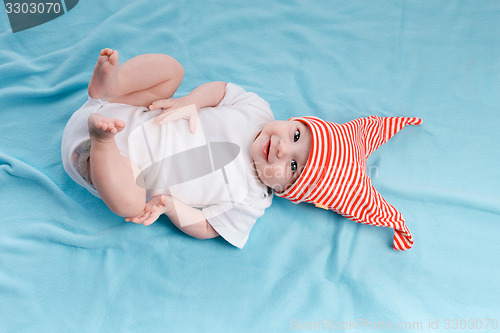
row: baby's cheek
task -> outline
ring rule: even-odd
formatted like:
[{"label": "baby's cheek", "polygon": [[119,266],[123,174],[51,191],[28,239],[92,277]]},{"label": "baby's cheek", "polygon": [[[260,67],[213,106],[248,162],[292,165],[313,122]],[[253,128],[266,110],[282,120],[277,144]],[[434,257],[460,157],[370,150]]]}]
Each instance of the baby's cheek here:
[{"label": "baby's cheek", "polygon": [[280,178],[282,174],[282,170],[278,167],[274,166],[269,166],[269,165],[263,167],[263,174],[266,178],[271,179],[276,179]]},{"label": "baby's cheek", "polygon": [[256,164],[255,167],[257,174],[261,181],[265,183],[268,186],[272,186],[269,184],[274,183],[273,176],[274,178],[274,172],[272,167],[263,165],[261,164]]}]

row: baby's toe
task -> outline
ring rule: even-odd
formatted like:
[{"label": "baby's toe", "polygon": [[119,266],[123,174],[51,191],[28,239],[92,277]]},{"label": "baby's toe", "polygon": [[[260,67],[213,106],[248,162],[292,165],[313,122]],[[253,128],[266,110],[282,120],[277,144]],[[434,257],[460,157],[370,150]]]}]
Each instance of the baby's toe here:
[{"label": "baby's toe", "polygon": [[102,121],[98,121],[100,122],[97,122],[96,127],[102,131],[106,131],[108,127],[108,124]]},{"label": "baby's toe", "polygon": [[110,55],[109,53],[109,60],[112,65],[117,65],[119,61],[118,58],[119,54],[118,56],[118,51],[112,51]]}]

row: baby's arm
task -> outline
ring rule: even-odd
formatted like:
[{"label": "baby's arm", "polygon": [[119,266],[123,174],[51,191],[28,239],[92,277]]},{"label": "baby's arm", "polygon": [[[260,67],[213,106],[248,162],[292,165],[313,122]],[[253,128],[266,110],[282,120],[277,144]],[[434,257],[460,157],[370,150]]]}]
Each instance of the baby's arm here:
[{"label": "baby's arm", "polygon": [[194,89],[192,92],[185,96],[178,98],[174,98],[159,100],[152,103],[149,107],[150,110],[161,108],[167,111],[183,107],[188,105],[195,104],[198,111],[202,107],[210,107],[217,106],[224,97],[227,83],[218,81],[203,84]]},{"label": "baby's arm", "polygon": [[167,195],[159,195],[154,197],[147,202],[146,207],[141,215],[131,218],[126,218],[126,221],[147,225],[154,223],[162,213],[166,214],[170,219],[180,230],[193,237],[200,239],[205,239],[217,237],[219,235],[208,222],[201,211],[195,208],[193,208]]},{"label": "baby's arm", "polygon": [[207,239],[217,237],[219,235],[213,228],[206,219],[201,210],[191,207],[170,196],[163,196],[172,201],[172,208],[165,213],[178,228],[185,233],[193,237],[200,239]]}]

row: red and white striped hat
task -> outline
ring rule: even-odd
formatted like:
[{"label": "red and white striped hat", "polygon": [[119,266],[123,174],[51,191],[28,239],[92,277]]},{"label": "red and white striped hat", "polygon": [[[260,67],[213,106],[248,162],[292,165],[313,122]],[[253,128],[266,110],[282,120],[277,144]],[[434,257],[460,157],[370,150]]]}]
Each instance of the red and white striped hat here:
[{"label": "red and white striped hat", "polygon": [[318,207],[332,210],[356,222],[379,226],[394,228],[393,249],[398,250],[406,250],[412,247],[413,243],[412,235],[406,226],[403,216],[378,193],[373,186],[366,172],[366,160],[370,154],[406,125],[416,125],[421,123],[421,119],[406,117],[380,117],[372,116],[367,118],[360,118],[344,124],[338,124],[322,120],[316,117],[300,117],[288,119],[302,122],[310,128],[312,136],[311,150],[305,167],[301,175],[291,187],[277,195],[288,199],[295,203],[305,202],[313,203]]}]

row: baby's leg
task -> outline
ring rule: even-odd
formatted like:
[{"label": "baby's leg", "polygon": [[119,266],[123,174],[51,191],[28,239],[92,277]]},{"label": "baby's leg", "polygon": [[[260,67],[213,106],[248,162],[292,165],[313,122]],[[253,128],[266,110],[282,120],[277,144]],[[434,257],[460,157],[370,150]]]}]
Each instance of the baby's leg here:
[{"label": "baby's leg", "polygon": [[105,203],[114,213],[123,217],[134,217],[139,215],[143,212],[146,202],[146,190],[138,186],[135,182],[130,161],[129,159],[120,154],[113,136],[125,127],[125,123],[119,119],[106,118],[100,114],[94,113],[89,117],[88,122],[89,132],[91,140],[90,161],[91,180],[97,191]]},{"label": "baby's leg", "polygon": [[142,106],[148,107],[153,102],[160,99],[164,99],[172,97],[182,81],[184,73],[182,66],[173,58],[167,55],[161,54],[146,54],[135,57],[119,66],[118,52],[107,48],[102,50],[98,59],[88,88],[89,96],[100,99],[105,98],[111,102]]}]

